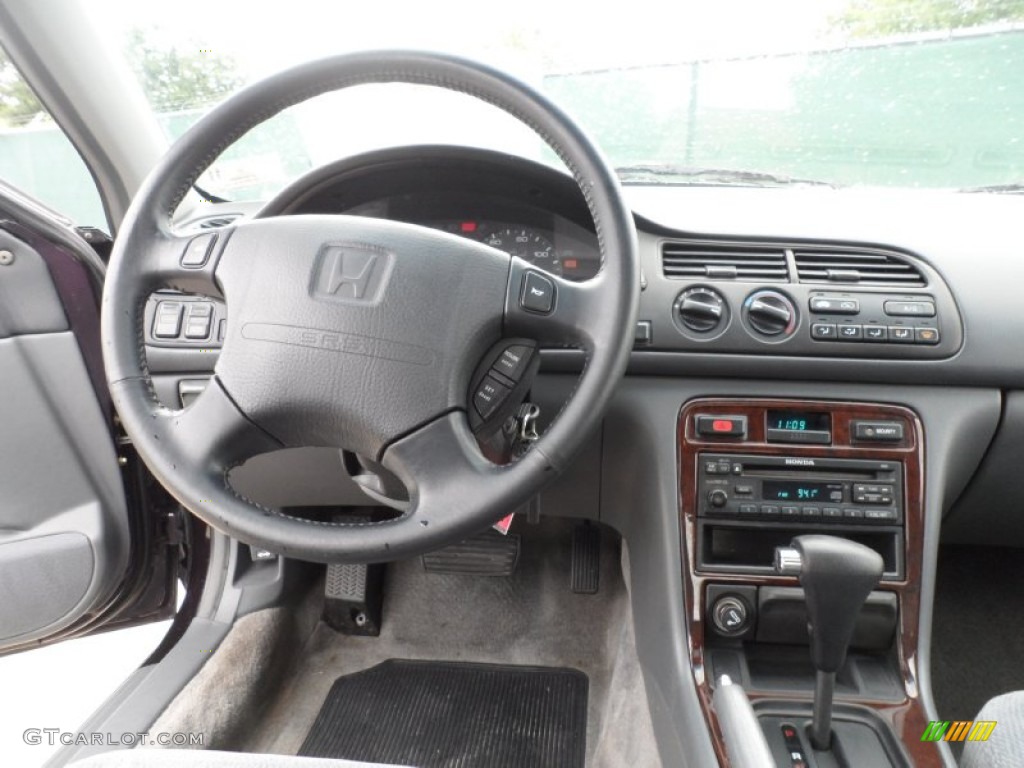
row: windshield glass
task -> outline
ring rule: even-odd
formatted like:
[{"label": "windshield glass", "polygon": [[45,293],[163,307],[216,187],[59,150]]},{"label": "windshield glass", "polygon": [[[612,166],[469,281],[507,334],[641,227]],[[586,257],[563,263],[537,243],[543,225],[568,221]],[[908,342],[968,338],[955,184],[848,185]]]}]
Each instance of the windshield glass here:
[{"label": "windshield glass", "polygon": [[[793,0],[672,4],[651,0],[608,5],[522,0],[505,8],[463,0],[362,4],[299,0],[267,6],[224,0],[178,0],[172,7],[133,0],[89,0],[137,75],[169,138],[179,135],[207,109],[241,86],[301,61],[351,50],[410,47],[456,53],[492,63],[543,89],[594,135],[624,180],[633,183],[779,185],[796,183],[947,188],[1007,185],[1024,181],[1024,0]],[[530,132],[492,108],[459,95],[406,86],[366,86],[318,99],[290,110],[251,133],[219,159],[200,182],[207,193],[231,199],[264,198],[307,169],[359,151],[405,143],[448,143],[495,147],[552,163],[556,160]]]}]

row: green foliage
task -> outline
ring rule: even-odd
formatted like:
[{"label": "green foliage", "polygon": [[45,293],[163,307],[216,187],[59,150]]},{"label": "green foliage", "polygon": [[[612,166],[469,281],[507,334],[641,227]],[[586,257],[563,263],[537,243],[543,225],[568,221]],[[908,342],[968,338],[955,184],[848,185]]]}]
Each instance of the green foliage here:
[{"label": "green foliage", "polygon": [[43,108],[4,51],[0,48],[0,127],[14,127],[24,125],[43,112]]},{"label": "green foliage", "polygon": [[128,62],[139,78],[145,94],[156,112],[177,111],[207,106],[221,99],[239,87],[243,81],[238,73],[234,60],[200,47],[198,43],[170,44],[161,43],[155,31],[134,29],[129,35],[125,51]]},{"label": "green foliage", "polygon": [[[204,107],[219,100],[239,87],[243,81],[232,59],[202,48],[197,44],[170,44],[160,41],[157,31],[135,29],[129,35],[125,51],[129,64],[139,78],[144,92],[156,112],[168,112]],[[0,48],[0,127],[18,127],[37,119],[49,119],[42,106],[5,53]]]},{"label": "green foliage", "polygon": [[846,9],[837,17],[832,19],[832,26],[853,37],[868,38],[965,28],[1001,22],[1024,21],[1024,0],[851,0]]}]

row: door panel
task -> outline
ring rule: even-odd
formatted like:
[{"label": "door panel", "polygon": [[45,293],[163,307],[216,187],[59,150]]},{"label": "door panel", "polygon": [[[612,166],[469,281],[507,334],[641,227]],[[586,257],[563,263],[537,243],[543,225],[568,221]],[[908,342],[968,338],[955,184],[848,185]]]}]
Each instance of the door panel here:
[{"label": "door panel", "polygon": [[129,561],[130,541],[125,496],[109,422],[102,410],[78,340],[70,327],[49,266],[37,250],[6,232],[0,230],[0,250],[13,254],[13,262],[0,265],[0,652],[53,635],[103,608],[123,579]]}]

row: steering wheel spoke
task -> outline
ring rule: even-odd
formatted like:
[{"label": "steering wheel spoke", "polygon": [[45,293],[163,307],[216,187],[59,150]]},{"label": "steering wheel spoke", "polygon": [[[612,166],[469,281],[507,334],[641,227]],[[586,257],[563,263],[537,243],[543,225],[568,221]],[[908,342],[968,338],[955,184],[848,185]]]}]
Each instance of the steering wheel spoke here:
[{"label": "steering wheel spoke", "polygon": [[594,324],[607,300],[607,280],[601,274],[584,282],[572,282],[538,269],[517,257],[512,259],[506,297],[504,325],[505,335],[532,338],[542,345],[553,346],[574,346],[591,349],[594,342]]},{"label": "steering wheel spoke", "polygon": [[231,232],[220,230],[185,236],[177,235],[162,231],[147,244],[144,256],[140,259],[147,273],[146,277],[156,288],[169,288],[191,294],[196,294],[214,298],[223,298],[221,287],[216,278],[216,268],[219,257]]},{"label": "steering wheel spoke", "polygon": [[[517,473],[510,471],[511,465],[496,465],[483,457],[463,412],[452,412],[442,416],[392,444],[383,455],[382,464],[402,481],[408,491],[410,503],[407,517],[416,530],[416,551],[424,551],[476,533],[482,528],[481,519],[496,519],[522,505],[532,494],[517,481]],[[528,463],[553,475],[553,469],[541,451],[529,451],[517,464]],[[469,513],[479,509],[482,500],[488,505],[487,514],[479,517]],[[486,499],[482,499],[478,490],[487,487]]]}]

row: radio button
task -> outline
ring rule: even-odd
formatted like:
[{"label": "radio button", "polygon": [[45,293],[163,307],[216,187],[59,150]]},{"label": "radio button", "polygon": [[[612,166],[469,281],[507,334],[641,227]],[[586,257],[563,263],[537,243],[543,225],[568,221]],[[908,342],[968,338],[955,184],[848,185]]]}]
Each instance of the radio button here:
[{"label": "radio button", "polygon": [[829,519],[837,519],[842,517],[842,510],[838,507],[834,507],[831,506],[827,507],[823,507],[822,510],[823,517]]},{"label": "radio button", "polygon": [[867,509],[864,513],[865,518],[869,520],[884,521],[893,521],[897,520],[897,509]]},{"label": "radio button", "polygon": [[844,508],[843,513],[844,517],[850,519],[861,519],[865,517],[865,511],[860,509],[854,508]]},{"label": "radio button", "polygon": [[791,517],[796,516],[800,516],[801,512],[800,507],[790,506],[783,506],[781,509],[782,516]]},{"label": "radio button", "polygon": [[718,465],[716,461],[706,461],[705,464],[705,474],[718,474]]},{"label": "radio button", "polygon": [[780,514],[780,508],[776,505],[762,505],[760,509],[761,514],[767,516],[776,516]]},{"label": "radio button", "polygon": [[758,508],[756,504],[747,503],[739,504],[739,513],[742,515],[754,515],[758,513]]},{"label": "radio button", "polygon": [[734,492],[739,495],[749,495],[753,494],[753,486],[749,485],[736,485],[734,488]]},{"label": "radio button", "polygon": [[803,516],[807,518],[821,518],[822,514],[820,507],[807,506],[803,508]]}]

